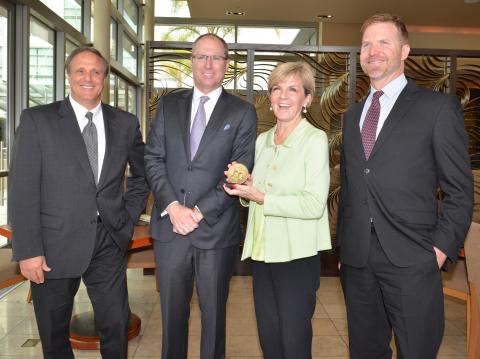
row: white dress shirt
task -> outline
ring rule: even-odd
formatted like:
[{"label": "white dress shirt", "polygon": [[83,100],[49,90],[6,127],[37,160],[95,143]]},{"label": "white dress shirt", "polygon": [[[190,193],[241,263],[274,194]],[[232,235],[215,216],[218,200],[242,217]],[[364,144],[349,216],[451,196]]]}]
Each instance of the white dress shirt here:
[{"label": "white dress shirt", "polygon": [[223,90],[221,86],[216,89],[208,94],[204,94],[199,90],[195,86],[193,89],[193,93],[191,111],[190,126],[190,130],[191,130],[193,123],[194,118],[196,114],[200,101],[200,97],[204,96],[208,96],[209,100],[205,102],[204,106],[206,115],[206,124],[208,125],[209,120],[217,102]]},{"label": "white dress shirt", "polygon": [[105,129],[102,109],[101,102],[94,108],[90,110],[87,109],[81,105],[70,96],[69,95],[69,99],[75,113],[81,133],[83,131],[84,127],[88,124],[88,120],[85,116],[87,112],[92,112],[93,116],[92,120],[95,125],[97,130],[98,148],[98,181],[100,178],[101,172],[105,155],[106,145],[105,133]]},{"label": "white dress shirt", "polygon": [[390,82],[382,89],[376,89],[372,87],[364,105],[359,125],[361,130],[368,110],[371,104],[374,92],[381,90],[385,93],[379,98],[380,104],[380,112],[379,119],[376,132],[376,138],[377,138],[386,120],[397,99],[401,92],[407,84],[407,79],[403,73],[395,79]]},{"label": "white dress shirt", "polygon": [[[199,89],[194,86],[193,91],[191,110],[190,126],[190,130],[191,130],[193,123],[200,101],[200,97],[204,96],[208,96],[209,100],[204,103],[204,105],[206,116],[206,124],[207,126],[212,114],[216,104],[224,88],[221,86],[207,94],[202,93]],[[178,203],[178,201],[173,201],[161,212],[161,217],[167,216],[167,209],[170,205],[174,203]],[[200,209],[196,206],[194,207],[200,211]],[[182,205],[186,205],[183,202]]]}]

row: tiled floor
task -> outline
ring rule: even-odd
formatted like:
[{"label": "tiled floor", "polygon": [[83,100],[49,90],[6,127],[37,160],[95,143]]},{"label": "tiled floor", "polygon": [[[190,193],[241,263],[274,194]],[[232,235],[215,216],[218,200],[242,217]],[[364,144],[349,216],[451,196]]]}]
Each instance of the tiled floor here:
[{"label": "tiled floor", "polygon": [[[346,320],[345,306],[338,278],[324,277],[317,295],[317,306],[313,321],[314,334],[313,343],[313,357],[318,358],[328,358],[333,359],[348,358]],[[142,321],[142,329],[140,335],[131,341],[129,347],[129,358],[141,359],[160,358],[162,328],[158,293],[156,292],[154,276],[143,276],[142,271],[129,269],[128,280],[132,311],[139,315]],[[29,284],[25,283],[0,300],[0,358],[41,358],[41,344],[28,348],[20,346],[28,339],[38,338],[32,305],[25,302]],[[262,358],[258,340],[255,321],[250,277],[234,277],[232,281],[228,306],[227,331],[227,357],[231,359],[248,358]],[[464,302],[446,298],[446,332],[438,358],[466,358],[466,338],[465,334],[466,318],[466,308]],[[200,315],[196,299],[194,296],[191,315],[189,357],[199,358],[200,322]],[[81,287],[76,298],[75,312],[80,313],[91,308],[85,288]],[[98,351],[75,351],[76,358],[101,358]]]}]

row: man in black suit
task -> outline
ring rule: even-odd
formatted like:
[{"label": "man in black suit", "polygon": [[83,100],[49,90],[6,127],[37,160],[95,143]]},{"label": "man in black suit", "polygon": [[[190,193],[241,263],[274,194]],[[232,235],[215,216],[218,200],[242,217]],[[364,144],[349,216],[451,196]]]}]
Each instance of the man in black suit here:
[{"label": "man in black suit", "polygon": [[[137,118],[130,114],[101,103],[101,93],[108,76],[109,64],[98,51],[90,46],[74,49],[66,61],[67,74],[71,88],[70,96],[65,100],[24,110],[15,139],[9,179],[9,207],[13,236],[13,258],[18,261],[23,275],[30,280],[35,313],[45,358],[74,358],[69,340],[69,327],[74,298],[82,277],[94,308],[95,322],[100,337],[102,358],[127,358],[129,310],[126,276],[126,253],[136,220],[144,208],[148,191],[144,170],[144,148]],[[124,181],[127,161],[131,175]]]},{"label": "man in black suit", "polygon": [[[155,241],[154,245],[161,299],[163,331],[162,358],[181,359],[187,357],[189,312],[194,280],[196,285],[202,317],[201,342],[201,359],[225,358],[225,320],[229,281],[237,255],[239,241],[241,237],[239,218],[238,198],[227,195],[223,189],[224,173],[229,163],[236,161],[252,169],[256,131],[256,112],[252,105],[226,92],[221,85],[228,66],[228,49],[224,40],[213,34],[201,35],[194,43],[192,54],[192,68],[194,89],[178,92],[162,97],[147,139],[145,160],[147,176],[155,201],[151,222],[151,234]],[[198,134],[198,123],[203,123],[203,127]]]},{"label": "man in black suit", "polygon": [[[341,156],[341,187],[337,243],[341,268],[341,278],[347,309],[350,357],[368,359],[391,358],[390,344],[392,328],[395,336],[398,357],[412,359],[435,359],[442,339],[444,327],[444,309],[440,269],[448,259],[454,261],[471,222],[473,194],[469,157],[467,149],[468,141],[464,125],[462,111],[454,96],[438,93],[418,87],[404,76],[404,63],[410,51],[407,29],[399,17],[388,14],[380,14],[370,17],[362,26],[361,65],[371,82],[371,90],[366,99],[352,107],[344,116],[343,141]],[[442,213],[437,211],[437,191],[439,187],[443,193]]]}]

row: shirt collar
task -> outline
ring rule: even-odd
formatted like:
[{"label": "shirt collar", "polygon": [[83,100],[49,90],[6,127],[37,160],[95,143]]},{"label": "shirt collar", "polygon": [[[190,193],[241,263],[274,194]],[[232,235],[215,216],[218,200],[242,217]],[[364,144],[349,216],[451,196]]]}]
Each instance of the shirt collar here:
[{"label": "shirt collar", "polygon": [[194,102],[198,102],[200,97],[204,96],[208,96],[209,97],[209,101],[208,102],[212,103],[216,103],[221,94],[223,90],[223,87],[221,86],[207,94],[202,93],[198,88],[194,86],[193,91],[193,100]]},{"label": "shirt collar", "polygon": [[[402,74],[398,76],[398,77],[391,81],[385,86],[381,89],[386,97],[390,99],[395,97],[406,85],[408,81],[407,80],[403,72]],[[373,96],[374,92],[378,91],[378,90],[371,87],[369,97]]]},{"label": "shirt collar", "polygon": [[288,147],[288,148],[292,147],[297,143],[297,139],[302,135],[303,131],[308,125],[308,121],[304,118],[303,118],[292,131],[283,143],[277,146],[274,141],[274,135],[277,127],[276,125],[269,131],[266,143],[267,146],[274,147],[278,146],[283,147]]},{"label": "shirt collar", "polygon": [[83,119],[85,116],[87,112],[92,112],[94,119],[101,109],[101,100],[93,109],[89,110],[80,104],[76,101],[75,101],[71,95],[69,95],[69,100],[73,108],[74,112],[76,116],[79,121]]}]

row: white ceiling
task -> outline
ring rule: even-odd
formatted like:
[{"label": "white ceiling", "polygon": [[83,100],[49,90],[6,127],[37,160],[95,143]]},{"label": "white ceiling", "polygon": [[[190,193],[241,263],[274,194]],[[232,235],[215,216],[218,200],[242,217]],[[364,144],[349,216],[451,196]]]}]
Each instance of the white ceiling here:
[{"label": "white ceiling", "polygon": [[[191,17],[197,19],[216,19],[230,21],[240,20],[246,21],[282,22],[286,21],[297,22],[315,22],[319,21],[316,16],[320,14],[324,15],[331,14],[334,18],[321,20],[325,22],[360,24],[371,15],[378,12],[390,12],[400,15],[407,25],[474,28],[480,28],[480,0],[346,0],[188,0]],[[226,15],[226,11],[244,11],[247,15],[239,17]],[[465,3],[474,1],[476,3]]]}]

